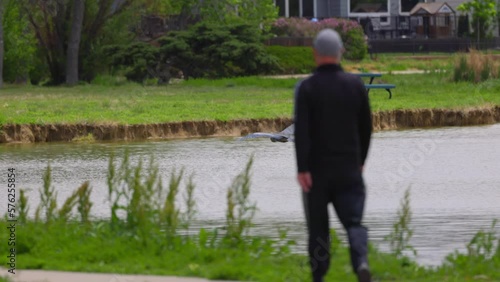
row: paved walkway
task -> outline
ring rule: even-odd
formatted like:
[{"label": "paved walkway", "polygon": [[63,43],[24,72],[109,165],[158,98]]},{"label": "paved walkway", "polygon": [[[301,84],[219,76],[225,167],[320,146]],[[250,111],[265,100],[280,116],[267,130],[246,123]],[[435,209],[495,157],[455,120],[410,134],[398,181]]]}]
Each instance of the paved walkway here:
[{"label": "paved walkway", "polygon": [[214,280],[210,280],[198,278],[190,278],[169,276],[131,275],[108,274],[69,272],[54,271],[34,270],[18,270],[14,276],[6,271],[8,270],[1,268],[0,276],[8,277],[14,282],[205,282],[209,281],[214,282]]},{"label": "paved walkway", "polygon": [[[385,74],[389,74],[387,73],[395,74],[399,74],[403,75],[408,74],[421,74],[428,73],[431,71],[421,70],[403,70],[399,71],[390,71],[392,72],[383,71],[378,73]],[[270,78],[282,79],[287,78],[305,78],[311,75],[309,74],[291,74],[289,75],[275,75],[265,76],[263,77]],[[444,72],[447,70],[436,70],[436,71],[440,72]]]}]

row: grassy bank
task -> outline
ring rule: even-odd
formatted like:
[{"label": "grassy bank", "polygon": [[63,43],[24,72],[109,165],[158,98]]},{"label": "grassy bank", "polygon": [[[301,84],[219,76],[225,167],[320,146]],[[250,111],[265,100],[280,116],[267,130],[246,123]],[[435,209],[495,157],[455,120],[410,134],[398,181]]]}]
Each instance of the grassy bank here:
[{"label": "grassy bank", "polygon": [[[49,166],[44,176],[40,202],[34,211],[35,217],[30,217],[30,202],[21,191],[17,204],[19,223],[16,230],[17,269],[42,269],[53,270],[195,276],[217,279],[249,281],[309,281],[310,273],[307,256],[293,253],[289,250],[295,243],[287,237],[285,230],[275,230],[280,236],[275,239],[247,236],[251,227],[256,204],[250,201],[251,185],[251,160],[243,172],[237,176],[227,190],[226,224],[214,230],[190,230],[190,224],[196,213],[196,200],[193,196],[196,186],[180,172],[171,174],[171,178],[163,181],[159,177],[157,165],[152,161],[132,166],[125,155],[119,164],[111,157],[107,176],[110,219],[91,219],[93,204],[90,200],[91,187],[85,182],[62,205],[58,205],[56,189],[51,185],[51,171]],[[401,254],[401,250],[410,249],[406,240],[409,230],[410,212],[399,216],[405,223],[395,225],[391,245],[399,246],[394,254],[384,254],[372,246],[370,250],[370,260],[374,276],[377,281],[487,281],[498,281],[500,277],[500,248],[493,232],[479,232],[468,246],[468,254],[451,254],[442,266],[435,268],[427,268],[420,266]],[[332,267],[328,274],[327,281],[356,281],[349,264],[348,250],[332,230]],[[0,241],[7,242],[8,232],[0,232]],[[0,254],[8,253],[7,244],[0,244]],[[185,201],[184,208],[180,208],[179,201]],[[403,208],[409,211],[409,203]],[[2,219],[0,224],[5,226],[6,222]]]},{"label": "grassy bank", "polygon": [[[85,123],[106,123],[137,124],[192,120],[226,120],[256,118],[290,117],[292,113],[293,91],[297,79],[277,79],[248,77],[212,81],[206,80],[191,80],[168,86],[144,86],[122,82],[110,77],[99,85],[83,85],[71,88],[57,87],[8,86],[0,91],[0,124],[12,123],[16,124]],[[381,111],[399,109],[433,108],[454,108],[477,107],[500,104],[500,80],[491,80],[478,84],[462,82],[458,83],[451,82],[449,73],[431,73],[408,75],[385,75],[375,81],[379,83],[392,83],[396,85],[393,98],[389,100],[385,90],[371,90],[370,94],[373,111]]]},{"label": "grassy bank", "polygon": [[[453,62],[458,54],[442,53],[419,54],[397,53],[382,53],[378,54],[367,55],[365,59],[358,61],[343,60],[343,65],[347,71],[356,71],[361,70],[365,71],[386,72],[406,70],[426,70],[447,69]],[[311,47],[295,47],[273,46],[268,46],[267,49],[273,56],[277,57],[283,73],[294,74],[299,74],[310,73],[315,66]]]}]

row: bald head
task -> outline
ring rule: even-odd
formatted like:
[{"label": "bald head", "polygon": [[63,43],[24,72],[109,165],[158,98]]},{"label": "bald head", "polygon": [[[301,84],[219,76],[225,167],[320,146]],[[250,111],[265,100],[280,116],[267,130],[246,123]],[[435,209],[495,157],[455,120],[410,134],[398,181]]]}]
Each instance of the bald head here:
[{"label": "bald head", "polygon": [[343,49],[343,45],[342,40],[339,34],[335,31],[331,29],[323,29],[318,33],[313,42],[313,47],[315,51],[315,55],[318,57],[327,58],[334,58],[340,61]]}]

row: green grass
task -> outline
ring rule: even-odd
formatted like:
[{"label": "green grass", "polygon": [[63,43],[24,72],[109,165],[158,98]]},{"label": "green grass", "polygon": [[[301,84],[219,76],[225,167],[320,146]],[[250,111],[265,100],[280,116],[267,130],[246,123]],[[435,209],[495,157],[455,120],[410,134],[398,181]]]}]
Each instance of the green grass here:
[{"label": "green grass", "polygon": [[[176,197],[183,197],[189,208],[189,191],[194,192],[194,183],[188,182],[185,189],[181,185],[182,172],[172,174],[169,180],[163,182],[158,173],[159,169],[152,159],[134,166],[130,166],[127,153],[120,164],[115,164],[114,157],[110,158],[107,178],[111,217],[107,219],[88,220],[93,205],[90,201],[91,189],[85,184],[80,187],[61,206],[57,206],[57,195],[51,181],[51,170],[49,165],[44,175],[40,191],[41,200],[36,210],[34,218],[28,218],[29,200],[23,190],[19,190],[18,211],[16,234],[17,269],[35,269],[134,274],[147,274],[193,276],[222,280],[257,281],[311,281],[307,255],[292,253],[289,248],[295,244],[282,230],[275,230],[279,236],[275,239],[245,235],[250,231],[253,214],[243,212],[251,210],[250,187],[251,159],[242,173],[238,175],[227,190],[227,202],[226,225],[213,230],[191,230],[190,236],[181,235],[190,227],[190,209],[180,211]],[[490,231],[479,231],[468,246],[469,254],[456,254],[449,256],[446,263],[436,268],[426,268],[418,265],[408,258],[379,252],[373,245],[369,249],[369,257],[373,275],[377,281],[476,281],[500,281],[500,248],[493,224]],[[333,230],[331,247],[332,263],[326,281],[356,281],[350,266],[348,248],[341,243]],[[7,242],[9,232],[0,232],[0,242]],[[8,254],[8,244],[0,244],[0,253]],[[7,226],[4,216],[0,221],[1,226]]]},{"label": "green grass", "polygon": [[7,277],[0,277],[0,282],[11,282],[11,280]]},{"label": "green grass", "polygon": [[[365,59],[359,61],[351,60],[343,60],[342,64],[349,71],[364,69],[368,71],[383,71],[385,72],[407,70],[426,70],[445,69],[452,65],[456,57],[460,53],[424,53],[420,54],[402,53],[375,53],[371,56],[367,55]],[[309,73],[315,66],[311,47],[294,47],[272,46],[267,46],[266,48],[270,54],[276,57],[281,68],[281,73],[294,74],[298,74]],[[487,52],[491,54],[495,52]]]},{"label": "green grass", "polygon": [[[16,124],[85,123],[110,123],[131,124],[154,123],[193,120],[231,120],[236,119],[290,117],[292,113],[293,89],[298,79],[275,79],[255,77],[214,80],[192,80],[166,86],[145,86],[129,83],[117,86],[83,85],[71,88],[59,87],[7,86],[0,91],[0,124],[12,123]],[[441,73],[405,75],[383,75],[380,79],[376,79],[374,83],[392,83],[396,85],[393,98],[389,101],[385,90],[371,90],[370,95],[373,111],[383,111],[397,109],[481,107],[487,105],[500,105],[500,80],[491,80],[478,84],[462,82],[456,83],[450,81],[451,72]]]},{"label": "green grass", "polygon": [[[210,279],[248,281],[310,281],[310,272],[306,255],[286,253],[276,254],[275,248],[269,244],[266,238],[254,237],[236,246],[200,246],[198,235],[163,249],[160,244],[145,246],[131,235],[121,232],[113,231],[107,223],[94,223],[90,229],[83,228],[78,224],[53,225],[49,228],[41,224],[30,223],[19,227],[18,234],[26,234],[19,248],[23,250],[18,255],[18,269],[34,269],[131,274],[148,274],[205,277]],[[379,281],[476,281],[478,276],[483,281],[499,281],[500,274],[496,271],[500,265],[500,260],[470,258],[459,267],[451,264],[434,269],[421,267],[414,263],[397,258],[393,255],[381,253],[371,246],[369,257],[374,277]],[[326,281],[356,281],[351,269],[348,250],[345,246],[334,244],[332,248],[332,262]]]}]

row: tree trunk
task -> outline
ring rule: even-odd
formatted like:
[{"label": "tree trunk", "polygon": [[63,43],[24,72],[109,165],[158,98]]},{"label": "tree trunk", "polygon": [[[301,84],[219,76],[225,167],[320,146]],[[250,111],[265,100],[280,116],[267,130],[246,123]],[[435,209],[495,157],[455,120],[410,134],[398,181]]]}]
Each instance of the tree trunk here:
[{"label": "tree trunk", "polygon": [[73,0],[73,17],[70,37],[68,43],[66,65],[66,83],[69,85],[73,85],[77,84],[79,79],[78,74],[78,58],[80,42],[82,33],[82,29],[84,14],[85,5],[84,0]]},{"label": "tree trunk", "polygon": [[0,0],[0,89],[3,85],[3,70],[4,52],[4,48],[3,29],[3,21],[4,5],[3,0]]}]

